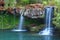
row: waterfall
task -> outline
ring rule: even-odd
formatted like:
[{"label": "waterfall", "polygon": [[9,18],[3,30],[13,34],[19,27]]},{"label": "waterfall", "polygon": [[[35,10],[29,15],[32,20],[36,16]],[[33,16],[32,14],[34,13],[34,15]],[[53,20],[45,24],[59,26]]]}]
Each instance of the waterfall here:
[{"label": "waterfall", "polygon": [[21,30],[22,30],[23,25],[24,21],[23,13],[22,15],[21,13],[19,24],[18,29]]},{"label": "waterfall", "polygon": [[45,10],[45,28],[40,32],[38,33],[41,35],[52,35],[53,28],[52,25],[52,20],[54,9],[54,7],[50,6],[51,7],[46,7]]},{"label": "waterfall", "polygon": [[20,10],[20,13],[19,24],[17,29],[13,29],[13,31],[27,31],[23,29],[24,19],[24,15],[23,17],[24,11],[25,10]]}]

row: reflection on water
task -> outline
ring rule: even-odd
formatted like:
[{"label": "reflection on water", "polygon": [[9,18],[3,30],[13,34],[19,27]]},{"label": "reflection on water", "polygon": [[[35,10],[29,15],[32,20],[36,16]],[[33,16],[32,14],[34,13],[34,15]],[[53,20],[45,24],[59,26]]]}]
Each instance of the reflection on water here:
[{"label": "reflection on water", "polygon": [[17,34],[19,35],[19,40],[23,40],[23,34],[21,33]]},{"label": "reflection on water", "polygon": [[4,32],[0,31],[0,40],[60,40],[60,36],[41,36],[36,34],[24,32],[17,32],[5,31]]},{"label": "reflection on water", "polygon": [[43,40],[53,40],[51,36],[43,36],[43,38],[42,36]]}]

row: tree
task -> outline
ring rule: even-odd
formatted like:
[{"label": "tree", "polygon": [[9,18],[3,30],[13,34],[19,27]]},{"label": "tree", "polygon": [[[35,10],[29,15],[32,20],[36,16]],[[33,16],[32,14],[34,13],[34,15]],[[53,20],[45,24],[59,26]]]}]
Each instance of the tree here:
[{"label": "tree", "polygon": [[29,4],[29,0],[22,0],[19,2],[23,5],[25,5]]}]

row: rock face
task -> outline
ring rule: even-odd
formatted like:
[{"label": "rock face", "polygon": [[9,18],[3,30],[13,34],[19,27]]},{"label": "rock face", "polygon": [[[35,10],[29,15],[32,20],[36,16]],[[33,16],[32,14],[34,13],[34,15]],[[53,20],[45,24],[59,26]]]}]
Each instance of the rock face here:
[{"label": "rock face", "polygon": [[3,10],[4,8],[4,0],[0,0],[0,10]]},{"label": "rock face", "polygon": [[31,18],[40,18],[43,14],[44,16],[44,13],[43,8],[44,8],[42,4],[31,4],[27,6],[25,11],[24,15]]},{"label": "rock face", "polygon": [[0,6],[4,6],[4,0],[0,0]]}]

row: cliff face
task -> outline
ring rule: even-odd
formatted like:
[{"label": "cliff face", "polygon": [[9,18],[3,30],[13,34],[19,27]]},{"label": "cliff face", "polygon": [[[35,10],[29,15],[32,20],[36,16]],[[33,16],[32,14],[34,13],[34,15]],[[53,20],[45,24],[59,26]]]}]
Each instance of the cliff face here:
[{"label": "cliff face", "polygon": [[4,5],[4,0],[0,0],[0,6],[3,5]]}]

